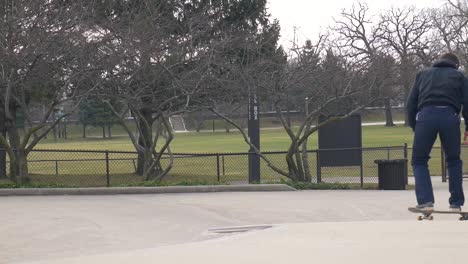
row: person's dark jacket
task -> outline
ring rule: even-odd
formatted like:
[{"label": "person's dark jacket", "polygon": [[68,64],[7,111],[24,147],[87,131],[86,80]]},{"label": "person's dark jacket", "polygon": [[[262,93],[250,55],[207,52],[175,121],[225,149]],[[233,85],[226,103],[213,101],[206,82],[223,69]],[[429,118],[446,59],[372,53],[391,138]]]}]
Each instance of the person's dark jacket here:
[{"label": "person's dark jacket", "polygon": [[464,74],[458,70],[455,64],[447,60],[440,60],[433,65],[433,66],[418,73],[413,87],[408,98],[407,105],[407,112],[409,125],[414,131],[416,123],[416,115],[424,106],[448,106],[453,107],[456,112],[459,113],[463,106],[462,114],[465,121],[466,130],[468,131],[468,81]]}]

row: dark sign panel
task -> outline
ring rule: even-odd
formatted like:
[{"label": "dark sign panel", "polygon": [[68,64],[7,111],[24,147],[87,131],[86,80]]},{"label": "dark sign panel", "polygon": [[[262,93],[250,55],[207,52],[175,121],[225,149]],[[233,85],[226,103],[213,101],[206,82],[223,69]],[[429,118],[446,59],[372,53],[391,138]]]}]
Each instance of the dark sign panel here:
[{"label": "dark sign panel", "polygon": [[[251,94],[249,98],[248,117],[248,134],[251,142],[256,148],[260,150],[260,137],[259,108],[259,104],[258,99],[256,94]],[[253,183],[256,182],[260,182],[260,157],[255,152],[252,147],[249,151],[249,182]]]},{"label": "dark sign panel", "polygon": [[[325,125],[319,129],[318,139],[319,147],[319,163],[321,167],[330,167],[353,166],[361,166],[362,162],[362,134],[361,119],[360,115],[353,115],[348,118],[339,121],[335,121]],[[327,120],[327,117],[321,116],[318,121],[321,123]]]}]

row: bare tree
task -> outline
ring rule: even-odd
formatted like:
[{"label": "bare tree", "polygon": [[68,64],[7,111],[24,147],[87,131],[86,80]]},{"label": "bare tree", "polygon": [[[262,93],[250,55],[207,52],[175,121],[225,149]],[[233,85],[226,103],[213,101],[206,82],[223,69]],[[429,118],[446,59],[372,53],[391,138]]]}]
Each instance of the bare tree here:
[{"label": "bare tree", "polygon": [[[371,93],[374,88],[375,82],[367,83],[366,75],[358,62],[350,60],[349,54],[335,54],[330,50],[324,58],[319,44],[313,45],[309,41],[307,45],[296,49],[295,53],[289,57],[289,61],[285,63],[267,58],[256,60],[246,66],[238,73],[242,76],[255,76],[255,78],[244,78],[245,85],[254,88],[268,98],[275,100],[275,110],[291,142],[285,157],[288,167],[287,171],[277,166],[257,148],[252,145],[248,137],[235,122],[213,108],[213,112],[239,129],[246,143],[250,145],[261,158],[275,171],[295,181],[310,181],[311,177],[308,165],[306,142],[309,136],[326,124],[346,118],[360,110],[373,100]],[[284,114],[285,107],[289,100],[288,93],[302,91],[303,96],[307,96],[308,104],[310,110],[298,129],[293,128]],[[330,116],[328,120],[313,126],[321,113]],[[330,78],[334,76],[333,84],[330,84]]]},{"label": "bare tree", "polygon": [[343,10],[339,19],[335,19],[335,24],[331,28],[337,35],[338,45],[341,49],[349,49],[349,55],[364,60],[371,60],[374,55],[378,52],[381,46],[382,29],[378,26],[374,26],[374,22],[371,15],[370,16],[368,7],[365,3],[358,2],[358,4],[353,6],[350,10]]},{"label": "bare tree", "polygon": [[[370,80],[373,76],[364,69],[361,68],[360,63],[348,59],[342,54],[328,50],[324,59],[320,61],[306,59],[307,63],[300,63],[288,69],[286,78],[282,78],[285,82],[278,87],[285,87],[275,91],[278,100],[276,104],[277,110],[284,127],[291,141],[286,158],[289,170],[288,174],[291,179],[301,181],[310,181],[310,172],[308,167],[307,150],[306,145],[308,137],[319,129],[320,127],[332,122],[344,119],[358,112],[363,108],[373,102],[380,94],[375,92],[378,84],[375,78]],[[308,112],[304,122],[300,124],[296,131],[289,127],[282,114],[281,101],[284,97],[282,94],[288,85],[294,85],[299,87],[307,93]],[[319,115],[324,115],[328,117],[327,121],[319,123]],[[313,122],[317,122],[316,126],[312,126]],[[333,80],[330,80],[330,76],[333,76]]]},{"label": "bare tree", "polygon": [[347,54],[355,60],[359,61],[363,68],[368,67],[370,74],[373,74],[379,91],[385,99],[383,100],[385,108],[386,126],[394,126],[390,100],[395,94],[395,82],[394,77],[391,73],[393,72],[394,66],[392,59],[386,53],[385,46],[383,40],[384,29],[381,24],[377,23],[369,11],[368,5],[359,2],[349,10],[343,10],[340,17],[335,20],[335,25],[331,28],[337,36],[332,45],[336,46],[342,50],[346,50]]},{"label": "bare tree", "polygon": [[432,10],[431,15],[434,24],[435,32],[439,41],[441,40],[445,47],[445,50],[458,54],[461,60],[462,65],[468,68],[468,32],[467,28],[468,22],[468,8],[467,4],[461,1],[449,1],[446,5],[441,8]]},{"label": "bare tree", "polygon": [[[216,87],[211,80],[215,70],[212,65],[218,52],[223,50],[230,40],[214,33],[209,24],[217,25],[205,15],[205,8],[186,4],[182,1],[160,2],[142,1],[140,6],[132,6],[118,18],[99,25],[100,31],[104,32],[102,38],[108,40],[102,48],[108,58],[101,97],[115,97],[119,103],[125,106],[121,112],[117,111],[110,100],[105,100],[119,117],[120,123],[127,132],[138,154],[137,174],[142,175],[145,180],[160,180],[168,174],[173,165],[173,157],[170,146],[174,136],[168,119],[173,115],[196,111],[207,105],[202,103],[207,101]],[[136,133],[123,121],[129,115],[133,117],[137,128]],[[169,155],[169,164],[163,168],[161,161],[165,154]]]},{"label": "bare tree", "polygon": [[448,0],[448,4],[454,8],[458,11],[458,14],[455,15],[465,19],[468,17],[468,3],[464,2],[466,1],[454,0]]},{"label": "bare tree", "polygon": [[[383,31],[382,38],[384,39],[384,43],[390,47],[392,53],[394,53],[399,63],[399,82],[403,91],[405,104],[409,93],[410,87],[417,69],[416,58],[421,49],[422,38],[428,33],[431,28],[431,20],[428,15],[424,10],[418,10],[412,6],[408,8],[392,8],[381,16],[380,27]],[[407,124],[407,118],[405,118],[405,124]]]},{"label": "bare tree", "polygon": [[[85,94],[87,90],[92,89],[85,81],[95,72],[86,65],[92,50],[87,44],[83,29],[79,27],[82,11],[79,5],[71,5],[65,4],[60,1],[31,1],[21,0],[17,1],[4,1],[0,11],[2,37],[0,41],[0,89],[2,96],[0,101],[5,119],[8,140],[0,134],[0,147],[5,148],[10,158],[10,178],[19,183],[23,183],[29,180],[27,161],[27,156],[33,149],[68,113],[53,121],[48,123],[57,108],[65,102],[76,102],[78,98]],[[47,106],[47,110],[38,123],[32,119],[31,114],[37,106]],[[24,123],[19,123],[17,117],[20,113],[24,118]]]}]

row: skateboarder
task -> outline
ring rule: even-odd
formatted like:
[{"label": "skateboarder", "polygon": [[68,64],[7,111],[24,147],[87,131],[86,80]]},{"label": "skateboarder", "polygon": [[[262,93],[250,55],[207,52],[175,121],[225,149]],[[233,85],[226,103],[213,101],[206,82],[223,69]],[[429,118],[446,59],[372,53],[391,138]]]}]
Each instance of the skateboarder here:
[{"label": "skateboarder", "polygon": [[416,186],[416,196],[418,204],[416,208],[429,211],[433,210],[434,198],[432,185],[428,167],[429,155],[438,133],[440,137],[442,146],[445,151],[449,177],[449,189],[451,195],[449,201],[451,211],[461,211],[464,201],[462,170],[462,162],[460,158],[461,143],[460,132],[460,122],[459,113],[463,107],[462,114],[465,120],[465,131],[468,131],[468,80],[459,70],[459,59],[454,53],[446,53],[428,69],[423,70],[417,74],[415,82],[408,99],[407,108],[408,122],[414,133],[412,163]]}]

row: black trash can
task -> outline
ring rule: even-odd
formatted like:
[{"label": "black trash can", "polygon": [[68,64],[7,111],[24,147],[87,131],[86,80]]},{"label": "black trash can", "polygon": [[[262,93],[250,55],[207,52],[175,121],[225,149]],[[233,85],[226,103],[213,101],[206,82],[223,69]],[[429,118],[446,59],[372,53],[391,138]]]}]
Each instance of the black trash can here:
[{"label": "black trash can", "polygon": [[384,190],[405,190],[408,182],[407,159],[395,159],[393,160],[374,160],[378,165],[378,173],[379,189]]}]

